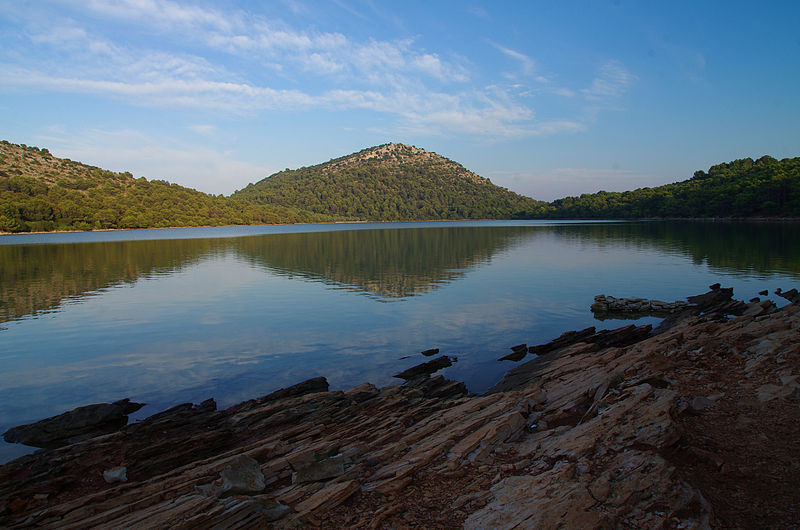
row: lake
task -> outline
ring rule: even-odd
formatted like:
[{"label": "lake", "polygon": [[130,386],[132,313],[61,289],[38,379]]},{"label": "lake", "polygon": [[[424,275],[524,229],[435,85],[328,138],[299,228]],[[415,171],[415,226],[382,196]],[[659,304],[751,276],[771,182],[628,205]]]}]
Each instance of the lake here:
[{"label": "lake", "polygon": [[[142,418],[176,404],[215,398],[220,408],[320,375],[327,377],[332,389],[346,389],[366,381],[382,386],[400,383],[391,375],[426,360],[419,352],[434,347],[459,361],[442,373],[480,393],[499,380],[515,363],[496,361],[516,343],[543,344],[567,330],[589,327],[614,328],[631,321],[595,320],[589,310],[594,295],[635,296],[672,301],[706,291],[713,282],[733,287],[736,298],[748,300],[764,289],[797,287],[800,272],[800,224],[787,223],[679,222],[505,222],[370,223],[181,229],[0,236],[0,431],[83,405],[129,398],[149,404],[132,417]],[[0,444],[0,462],[33,449]],[[786,301],[769,294],[781,306]]]}]

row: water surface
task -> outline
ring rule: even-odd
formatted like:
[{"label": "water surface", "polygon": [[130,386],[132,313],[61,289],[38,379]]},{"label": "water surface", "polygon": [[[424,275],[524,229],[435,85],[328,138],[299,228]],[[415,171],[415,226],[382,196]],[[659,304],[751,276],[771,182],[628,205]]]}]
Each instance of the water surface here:
[{"label": "water surface", "polygon": [[[155,230],[0,237],[0,431],[83,405],[129,397],[149,404],[134,416],[141,418],[175,404],[214,397],[221,408],[321,374],[327,377],[333,389],[345,389],[366,381],[382,386],[399,382],[390,375],[425,360],[418,352],[435,347],[459,360],[443,374],[465,382],[472,392],[482,392],[514,364],[496,361],[517,343],[541,344],[570,329],[616,327],[627,322],[594,320],[588,309],[596,293],[675,300],[705,291],[712,282],[734,287],[737,298],[748,299],[764,289],[791,288],[800,277],[800,227],[795,224],[624,222],[460,222],[456,223],[407,223]],[[0,461],[26,449],[2,445]]]}]

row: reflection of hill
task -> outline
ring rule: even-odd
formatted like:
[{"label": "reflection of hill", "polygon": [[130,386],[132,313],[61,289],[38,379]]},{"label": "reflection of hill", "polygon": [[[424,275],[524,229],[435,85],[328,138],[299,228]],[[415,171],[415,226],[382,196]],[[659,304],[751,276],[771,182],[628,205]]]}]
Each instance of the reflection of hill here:
[{"label": "reflection of hill", "polygon": [[56,308],[66,299],[80,296],[148,275],[169,274],[212,254],[233,250],[251,263],[289,277],[298,276],[368,293],[381,299],[403,298],[428,292],[440,284],[459,278],[466,270],[490,259],[494,255],[531,238],[549,234],[567,242],[613,247],[625,246],[690,256],[693,261],[730,274],[766,274],[780,272],[800,278],[800,224],[779,223],[675,222],[631,222],[525,226],[450,227],[361,230],[270,235],[225,239],[186,239],[70,244],[0,245],[0,323]]},{"label": "reflection of hill", "polygon": [[121,283],[132,282],[144,275],[163,274],[177,270],[193,262],[222,244],[220,240],[208,239],[189,240],[111,242],[74,244],[0,245],[0,322],[16,319],[31,314],[56,308],[67,298],[77,297]]},{"label": "reflection of hill", "polygon": [[768,274],[773,272],[784,273],[800,278],[800,223],[762,222],[654,221],[643,222],[563,225],[553,228],[564,238],[582,241],[602,246],[630,245],[636,248],[653,248],[658,250],[690,256],[694,263],[707,263],[709,267],[731,274]]},{"label": "reflection of hill", "polygon": [[451,281],[461,276],[465,270],[489,259],[495,254],[506,249],[532,230],[528,227],[438,227],[428,228],[384,229],[288,234],[234,239],[232,244],[236,251],[253,263],[287,276],[299,276],[328,283],[352,288],[384,298],[402,298],[429,292],[438,284]]}]

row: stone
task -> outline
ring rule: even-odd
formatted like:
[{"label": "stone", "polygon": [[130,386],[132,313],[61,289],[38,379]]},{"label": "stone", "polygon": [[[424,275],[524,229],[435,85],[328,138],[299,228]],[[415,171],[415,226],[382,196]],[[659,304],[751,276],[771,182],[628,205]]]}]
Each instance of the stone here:
[{"label": "stone", "polygon": [[258,463],[253,459],[245,455],[241,455],[232,462],[231,466],[221,471],[219,479],[213,483],[212,493],[218,497],[225,497],[237,494],[257,494],[263,491],[266,485],[264,476]]},{"label": "stone", "polygon": [[706,397],[699,396],[694,398],[693,398],[689,405],[688,411],[695,414],[698,414],[709,408],[710,408],[714,405],[714,401]]},{"label": "stone", "polygon": [[63,446],[100,435],[116,431],[126,425],[128,421],[128,415],[140,409],[146,404],[131,402],[128,398],[111,403],[105,403],[83,406],[62,414],[30,424],[15,427],[5,432],[3,436],[5,441],[11,443],[20,443],[31,446],[45,448],[53,448]]},{"label": "stone", "polygon": [[339,476],[344,474],[344,456],[341,454],[318,461],[313,462],[305,467],[301,467],[297,472],[293,474],[292,483],[300,483],[321,481]]},{"label": "stone", "polygon": [[791,290],[778,293],[778,295],[787,300],[793,303],[797,303],[800,302],[800,294],[797,289],[793,288]]},{"label": "stone", "polygon": [[364,383],[344,392],[345,394],[357,403],[360,403],[377,396],[379,394],[379,390],[372,383]]},{"label": "stone", "polygon": [[393,377],[407,380],[411,380],[422,375],[426,376],[432,374],[441,369],[452,365],[452,359],[446,356],[441,356],[431,361],[425,362],[393,375]]},{"label": "stone", "polygon": [[345,482],[333,484],[319,491],[295,506],[295,508],[301,515],[305,512],[311,512],[329,510],[345,501],[361,489],[360,483],[355,480],[350,480]]},{"label": "stone", "polygon": [[107,483],[111,484],[119,482],[127,482],[127,468],[124,466],[120,466],[104,471],[103,474],[104,479]]},{"label": "stone", "polygon": [[548,343],[530,347],[528,352],[540,355],[542,355],[550,352],[582,341],[595,334],[595,327],[590,327],[579,331],[570,331],[563,333],[557,338]]},{"label": "stone", "polygon": [[500,361],[509,360],[517,362],[523,359],[527,354],[527,347],[522,349],[513,351],[511,353],[501,357],[498,360]]},{"label": "stone", "polygon": [[433,349],[428,349],[421,352],[422,355],[427,356],[432,356],[439,353],[439,348],[431,348]]}]

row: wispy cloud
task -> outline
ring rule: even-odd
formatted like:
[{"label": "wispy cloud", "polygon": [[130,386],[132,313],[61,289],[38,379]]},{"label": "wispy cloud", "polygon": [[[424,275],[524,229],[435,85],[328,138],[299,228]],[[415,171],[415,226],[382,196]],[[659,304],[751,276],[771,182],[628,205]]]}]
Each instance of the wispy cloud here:
[{"label": "wispy cloud", "polygon": [[[289,111],[366,109],[395,117],[396,129],[429,134],[467,134],[493,138],[553,134],[584,129],[577,119],[567,117],[539,122],[528,103],[532,89],[516,82],[509,87],[479,85],[482,76],[466,58],[424,49],[412,38],[389,40],[357,40],[340,33],[295,28],[282,21],[238,10],[186,4],[173,0],[118,0],[113,2],[61,0],[66,9],[47,17],[5,4],[24,29],[20,37],[6,41],[21,55],[27,47],[36,46],[41,53],[25,61],[13,61],[13,54],[0,54],[0,88],[46,92],[92,94],[114,98],[136,106],[212,109],[241,114],[264,111]],[[579,93],[591,101],[621,95],[635,78],[620,63],[611,61],[603,66],[589,88],[583,90],[549,87],[565,95]],[[515,75],[541,85],[549,83],[548,77],[538,73],[536,60],[523,52],[489,41],[492,46],[519,66]],[[102,32],[102,22],[136,30],[149,38],[139,41],[114,39],[114,31]],[[91,14],[80,23],[69,14],[79,10]],[[341,9],[351,9],[347,3],[339,2]],[[308,9],[302,3],[296,9]]]},{"label": "wispy cloud", "polygon": [[619,97],[627,91],[632,83],[638,78],[635,75],[625,68],[623,64],[618,61],[611,60],[607,62],[600,67],[598,75],[593,79],[590,87],[580,91],[587,99],[596,100]]},{"label": "wispy cloud", "polygon": [[[90,129],[77,131],[55,126],[46,134],[37,139],[57,156],[70,158],[117,171],[132,171],[136,177],[144,176],[149,179],[163,179],[211,193],[229,193],[274,172],[277,168],[266,168],[237,160],[230,155],[202,145],[175,141],[167,138],[155,137],[141,131],[129,129],[115,130]],[[200,133],[206,126],[199,126]]]},{"label": "wispy cloud", "polygon": [[512,58],[519,62],[523,75],[530,76],[536,71],[536,63],[531,57],[518,51],[508,48],[494,42],[489,41],[492,46],[493,46],[507,56]]}]

